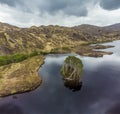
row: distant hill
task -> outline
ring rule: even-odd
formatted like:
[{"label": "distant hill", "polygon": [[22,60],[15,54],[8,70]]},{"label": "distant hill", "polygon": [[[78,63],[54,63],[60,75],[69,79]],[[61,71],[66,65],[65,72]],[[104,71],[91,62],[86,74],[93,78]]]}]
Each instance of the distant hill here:
[{"label": "distant hill", "polygon": [[89,33],[94,35],[98,35],[102,33],[109,33],[110,31],[105,29],[105,28],[93,25],[85,24],[81,24],[83,25],[76,26],[72,28],[80,31],[81,31],[85,33]]},{"label": "distant hill", "polygon": [[119,31],[120,31],[120,23],[116,23],[118,24],[115,24],[108,26],[103,27],[108,30]]},{"label": "distant hill", "polygon": [[86,30],[95,29],[93,30],[98,29],[102,28],[94,25],[85,24],[81,24],[83,25],[74,26],[73,28],[75,29]]},{"label": "distant hill", "polygon": [[92,42],[92,43],[109,41],[113,40],[120,39],[120,33],[118,30],[117,32],[113,30],[106,29],[106,27],[101,27],[90,25],[83,25],[72,27],[65,27],[49,25],[50,26],[38,26],[40,27],[33,26],[29,28],[21,28],[4,23],[0,23],[0,55],[15,53],[21,53],[26,52],[28,53],[32,51],[44,50],[49,51],[52,49],[56,48],[74,46],[82,44],[84,41],[84,43],[88,43]]},{"label": "distant hill", "polygon": [[4,31],[8,31],[19,30],[19,28],[15,26],[5,23],[1,23],[0,21],[0,32]]}]

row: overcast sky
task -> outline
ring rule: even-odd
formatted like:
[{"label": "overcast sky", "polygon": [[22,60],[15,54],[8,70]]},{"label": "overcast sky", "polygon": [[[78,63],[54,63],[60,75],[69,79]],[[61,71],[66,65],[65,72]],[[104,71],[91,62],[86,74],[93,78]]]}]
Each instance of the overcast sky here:
[{"label": "overcast sky", "polygon": [[28,27],[34,25],[38,26],[41,25],[56,25],[69,26],[73,26],[83,24],[90,24],[103,26],[112,24],[116,23],[120,23],[120,0],[0,0],[0,21],[22,27]]}]

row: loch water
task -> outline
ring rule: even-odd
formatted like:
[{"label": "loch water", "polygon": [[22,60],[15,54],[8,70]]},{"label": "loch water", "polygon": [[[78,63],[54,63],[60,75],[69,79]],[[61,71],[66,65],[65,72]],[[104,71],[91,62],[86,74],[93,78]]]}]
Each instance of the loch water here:
[{"label": "loch water", "polygon": [[[74,53],[70,54],[65,54],[47,55],[45,60],[45,64],[39,69],[39,73],[43,80],[43,81],[42,85],[35,90],[31,92],[20,94],[14,95],[0,99],[0,114],[120,114],[120,41],[113,41],[115,42],[105,43],[101,45],[114,45],[115,47],[107,49],[104,49],[104,51],[110,51],[114,53],[111,55],[104,55],[106,56],[96,58],[92,57],[86,57],[75,54]],[[66,57],[70,56],[68,55],[73,55],[81,59],[83,63],[84,67],[83,68],[83,73],[81,79],[82,82],[80,90],[74,92],[64,86],[64,82],[60,73],[60,70],[63,63]]]}]

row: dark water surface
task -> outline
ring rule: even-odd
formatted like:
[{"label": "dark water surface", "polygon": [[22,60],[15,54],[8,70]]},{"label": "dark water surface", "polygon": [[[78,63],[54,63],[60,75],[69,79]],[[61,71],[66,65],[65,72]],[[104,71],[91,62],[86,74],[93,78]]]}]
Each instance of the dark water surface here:
[{"label": "dark water surface", "polygon": [[108,49],[104,49],[107,51],[111,51],[115,53],[112,55],[107,55],[101,58],[85,57],[77,55],[75,55],[83,61],[84,66],[82,78],[82,86],[80,91],[74,92],[65,87],[60,72],[60,70],[64,60],[68,55],[48,55],[45,60],[45,63],[39,71],[39,72],[43,79],[43,83],[42,84],[39,88],[34,91],[27,93],[12,96],[1,99],[0,100],[0,114],[120,114],[120,41],[114,41],[116,42],[102,44],[104,45],[108,44],[115,45],[116,47]]}]

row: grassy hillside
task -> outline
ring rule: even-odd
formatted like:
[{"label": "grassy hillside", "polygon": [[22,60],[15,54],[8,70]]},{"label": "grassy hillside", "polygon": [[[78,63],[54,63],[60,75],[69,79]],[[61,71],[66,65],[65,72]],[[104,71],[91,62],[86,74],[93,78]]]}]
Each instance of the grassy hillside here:
[{"label": "grassy hillside", "polygon": [[39,27],[33,26],[29,28],[19,28],[8,24],[2,23],[0,23],[0,55],[10,54],[19,53],[30,53],[34,51],[48,51],[48,52],[56,48],[71,47],[78,45],[88,44],[92,42],[92,43],[109,41],[117,39],[120,39],[120,33],[118,32],[106,30],[100,27],[98,27],[90,25],[83,25],[75,27],[67,28],[69,27],[51,26],[53,25],[47,26],[41,26]]},{"label": "grassy hillside", "polygon": [[116,23],[118,24],[115,24],[103,27],[106,29],[116,31],[120,31],[120,23]]}]

